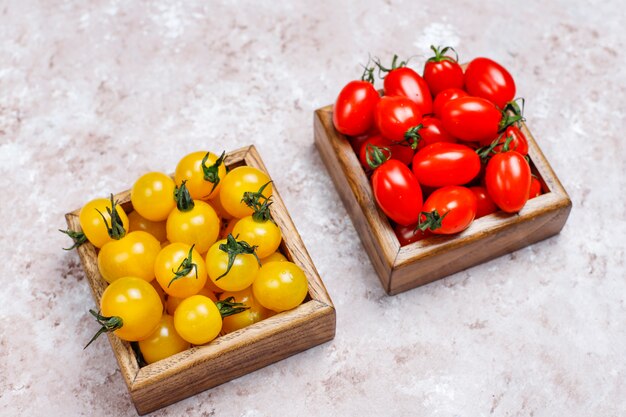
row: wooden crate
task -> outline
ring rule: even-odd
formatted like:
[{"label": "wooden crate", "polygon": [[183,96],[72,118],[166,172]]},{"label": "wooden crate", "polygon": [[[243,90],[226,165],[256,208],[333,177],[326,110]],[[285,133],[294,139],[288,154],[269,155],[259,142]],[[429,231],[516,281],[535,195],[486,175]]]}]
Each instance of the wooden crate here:
[{"label": "wooden crate", "polygon": [[[308,280],[309,292],[304,302],[295,309],[278,314],[246,328],[219,337],[207,345],[197,346],[173,356],[146,366],[140,367],[130,344],[111,334],[108,337],[138,414],[145,414],[236,378],[334,338],[336,325],[335,309],[322,281],[277,191],[274,186],[272,214],[283,235],[281,251],[286,257],[304,270]],[[98,271],[96,248],[89,242],[77,249],[97,306],[107,284]],[[228,167],[243,165],[252,166],[266,172],[266,168],[253,145],[227,154],[225,162]],[[76,231],[80,230],[79,221],[79,209],[65,215],[69,228]],[[127,213],[132,210],[129,190],[115,196]]]},{"label": "wooden crate", "polygon": [[314,131],[315,143],[385,290],[388,294],[393,295],[426,284],[454,273],[521,248],[556,234],[563,228],[571,208],[571,200],[524,123],[522,129],[529,142],[529,155],[533,172],[541,179],[544,194],[528,201],[523,209],[517,214],[508,214],[500,211],[476,220],[462,233],[450,236],[435,236],[401,247],[388,219],[375,203],[369,180],[347,138],[335,129],[332,120],[332,104],[314,111]]}]

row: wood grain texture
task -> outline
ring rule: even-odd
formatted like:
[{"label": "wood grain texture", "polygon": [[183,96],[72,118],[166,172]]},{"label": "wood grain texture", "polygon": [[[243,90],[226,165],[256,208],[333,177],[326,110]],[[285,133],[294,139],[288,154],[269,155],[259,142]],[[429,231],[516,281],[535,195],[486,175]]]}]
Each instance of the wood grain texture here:
[{"label": "wood grain texture", "polygon": [[572,205],[568,195],[525,124],[521,127],[529,141],[529,155],[533,172],[542,181],[544,194],[529,201],[519,213],[511,214],[498,212],[476,220],[462,233],[451,236],[435,236],[401,247],[388,220],[375,203],[369,181],[346,137],[335,130],[332,121],[332,104],[314,111],[314,133],[316,145],[377,273],[385,291],[391,295],[428,283],[493,258],[506,254],[558,233],[563,227],[568,217]]},{"label": "wood grain texture", "polygon": [[[140,368],[130,344],[109,333],[108,337],[138,413],[145,414],[258,369],[334,338],[336,326],[335,309],[323,283],[311,260],[274,184],[272,213],[283,235],[281,249],[287,258],[301,267],[306,274],[309,286],[309,293],[303,304],[292,310],[281,313],[255,324],[218,338],[206,345],[194,347],[171,357]],[[97,306],[107,285],[97,269],[97,250],[92,244],[86,243],[77,249]],[[267,171],[256,149],[252,146],[228,153],[225,164],[230,167],[249,165]],[[65,215],[69,228],[76,231],[80,230],[79,209]],[[127,213],[132,210],[129,191],[125,191],[115,196]]]}]

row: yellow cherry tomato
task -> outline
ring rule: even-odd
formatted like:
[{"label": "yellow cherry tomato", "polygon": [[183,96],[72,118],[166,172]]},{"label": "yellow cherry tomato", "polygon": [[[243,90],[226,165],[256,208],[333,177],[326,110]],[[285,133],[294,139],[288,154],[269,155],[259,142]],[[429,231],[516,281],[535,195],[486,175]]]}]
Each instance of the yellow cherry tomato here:
[{"label": "yellow cherry tomato", "polygon": [[[258,259],[251,253],[246,253],[241,249],[240,244],[230,235],[228,239],[221,240],[215,243],[208,251],[206,257],[206,264],[209,277],[217,287],[225,291],[240,291],[250,286],[254,280],[259,269]],[[230,270],[228,270],[229,256],[233,257],[233,262]]]},{"label": "yellow cherry tomato", "polygon": [[201,255],[189,245],[184,243],[172,243],[160,250],[156,258],[154,267],[156,278],[159,284],[168,295],[181,298],[185,298],[198,293],[205,285],[207,278],[206,267]]},{"label": "yellow cherry tomato", "polygon": [[[79,221],[83,232],[87,238],[95,247],[100,248],[105,244],[113,240],[109,235],[105,222],[102,216],[103,215],[109,225],[111,224],[111,218],[107,211],[108,207],[111,211],[111,203],[110,199],[103,198],[99,198],[89,202],[83,206],[79,214]],[[124,229],[128,231],[129,221],[127,215],[119,205],[116,205],[116,210],[122,222]]]},{"label": "yellow cherry tomato", "polygon": [[220,227],[220,221],[216,213],[210,205],[200,200],[193,200],[193,207],[187,211],[182,211],[177,208],[172,211],[166,221],[167,239],[171,242],[179,242],[195,245],[195,249],[203,255],[217,239],[219,235]]},{"label": "yellow cherry tomato", "polygon": [[148,233],[155,237],[159,242],[163,242],[167,240],[166,233],[166,225],[165,221],[154,222],[143,217],[135,210],[128,214],[129,224],[129,232],[138,231],[143,231]]},{"label": "yellow cherry tomato", "polygon": [[242,303],[249,308],[239,313],[232,315],[223,318],[222,332],[225,334],[232,332],[263,320],[269,316],[269,311],[254,299],[251,288],[249,286],[247,289],[236,292],[224,292],[220,298],[225,300],[232,296],[235,302]]},{"label": "yellow cherry tomato", "polygon": [[288,260],[282,253],[278,252],[274,252],[274,253],[264,258],[260,259],[261,264],[264,265],[267,263],[272,262],[281,262],[288,261]]},{"label": "yellow cherry tomato", "polygon": [[[220,200],[223,207],[233,217],[240,218],[251,215],[254,211],[242,201],[245,192],[257,192],[262,186],[270,181],[269,177],[263,172],[256,168],[247,166],[241,166],[230,171],[222,181],[222,187],[220,191]],[[264,190],[263,195],[269,198],[272,194],[272,185],[270,182]]]},{"label": "yellow cherry tomato", "polygon": [[143,217],[152,221],[161,221],[166,220],[170,212],[174,209],[175,205],[174,195],[175,185],[174,181],[168,175],[158,172],[150,172],[142,176],[136,181],[131,189],[131,201],[135,210]]},{"label": "yellow cherry tomato", "polygon": [[267,257],[276,251],[281,243],[282,237],[281,231],[276,224],[269,220],[261,221],[254,220],[252,216],[248,216],[239,220],[235,225],[232,233],[238,240],[242,240],[253,246],[257,246],[257,257],[262,258]]},{"label": "yellow cherry tomato", "polygon": [[252,286],[254,297],[260,304],[269,309],[278,312],[293,309],[302,303],[308,292],[308,283],[305,275],[301,268],[291,262],[269,262],[261,268]]},{"label": "yellow cherry tomato", "polygon": [[[167,313],[173,316],[176,309],[184,299],[179,297],[169,296],[166,305],[166,309]],[[215,302],[217,302],[217,298],[214,293],[210,289],[205,286],[195,295],[201,295],[205,296],[209,298]]]},{"label": "yellow cherry tomato", "polygon": [[105,280],[110,283],[121,277],[128,276],[133,276],[143,279],[148,282],[154,280],[154,263],[157,255],[161,249],[158,240],[147,232],[139,231],[126,234],[123,238],[117,240],[113,240],[105,244],[100,250],[97,257],[98,269]]},{"label": "yellow cherry tomato", "polygon": [[142,279],[134,277],[123,277],[110,284],[103,292],[100,303],[101,315],[105,317],[118,317],[122,320],[121,327],[113,331],[119,338],[128,341],[138,341],[147,338],[157,326],[162,316],[163,306],[159,296],[151,284]]},{"label": "yellow cherry tomato", "polygon": [[175,311],[174,318],[175,329],[183,339],[195,345],[201,345],[209,342],[217,337],[222,327],[222,317],[215,303],[210,298],[200,295],[195,295],[183,300]]},{"label": "yellow cherry tomato", "polygon": [[219,157],[213,153],[201,151],[188,154],[179,161],[175,171],[175,182],[179,187],[184,180],[193,200],[203,200],[208,199],[218,194],[221,186],[221,181],[226,175],[226,168],[223,162],[224,153]]},{"label": "yellow cherry tomato", "polygon": [[161,319],[157,327],[149,337],[138,342],[139,348],[146,363],[150,364],[166,358],[190,348],[190,343],[186,341],[175,331],[174,320],[171,315],[164,314]]}]

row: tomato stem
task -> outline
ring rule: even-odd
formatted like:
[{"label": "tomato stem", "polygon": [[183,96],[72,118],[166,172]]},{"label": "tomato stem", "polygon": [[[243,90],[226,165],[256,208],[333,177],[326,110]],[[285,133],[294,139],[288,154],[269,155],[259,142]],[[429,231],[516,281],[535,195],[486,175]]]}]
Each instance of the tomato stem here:
[{"label": "tomato stem", "polygon": [[[500,142],[505,134],[501,134],[490,144],[479,148],[475,151],[484,163],[494,154],[506,152],[516,149],[514,148],[512,149],[510,145],[514,138],[510,135],[506,137],[504,143]],[[496,151],[495,148],[500,145],[502,145],[501,151]]]},{"label": "tomato stem", "polygon": [[71,250],[80,246],[85,243],[87,239],[86,235],[82,232],[78,232],[68,229],[64,230],[60,229],[57,229],[61,232],[69,236],[73,241],[74,242],[72,246],[67,248],[63,248],[63,250]]},{"label": "tomato stem", "polygon": [[180,187],[176,186],[174,192],[174,198],[176,202],[178,210],[185,212],[189,211],[194,208],[195,204],[186,186],[187,180],[183,180]]},{"label": "tomato stem", "polygon": [[94,310],[90,309],[89,312],[95,317],[97,322],[102,326],[98,331],[84,347],[83,349],[85,349],[102,334],[112,332],[122,327],[123,325],[123,319],[118,316],[109,316],[111,317],[103,316]]},{"label": "tomato stem", "polygon": [[110,226],[104,214],[100,210],[96,209],[96,210],[101,216],[104,222],[106,228],[109,235],[112,239],[118,240],[124,237],[126,233],[121,219],[117,211],[117,207],[118,202],[114,200],[112,192],[110,196],[111,207],[106,207],[106,210],[109,215],[111,222]]},{"label": "tomato stem", "polygon": [[206,162],[211,152],[207,152],[203,159],[201,164],[203,172],[204,180],[205,180],[213,184],[213,186],[210,192],[206,197],[213,193],[220,181],[219,172],[219,167],[223,164],[225,157],[225,151],[223,151],[219,158],[215,162],[215,163],[209,166],[206,165]]},{"label": "tomato stem", "polygon": [[193,270],[195,271],[195,276],[196,280],[198,279],[197,264],[192,262],[192,252],[195,246],[193,244],[189,250],[188,255],[181,263],[178,267],[176,271],[172,270],[174,276],[168,284],[168,289],[172,283],[178,280],[185,277]]},{"label": "tomato stem", "polygon": [[416,229],[414,230],[420,230],[423,232],[429,229],[433,231],[442,227],[442,222],[449,212],[449,211],[440,216],[437,210],[433,210],[432,212],[421,212]]},{"label": "tomato stem", "polygon": [[364,81],[374,84],[375,80],[374,76],[375,66],[370,67],[371,57],[369,55],[367,65],[363,66],[364,70],[361,76],[361,80]]},{"label": "tomato stem", "polygon": [[366,146],[365,156],[368,166],[372,169],[376,169],[391,158],[391,150],[387,147],[379,147],[369,143]]},{"label": "tomato stem", "polygon": [[416,149],[419,143],[422,138],[419,132],[424,126],[421,124],[410,128],[406,131],[404,135],[404,140],[395,142],[394,143],[404,146],[410,146],[412,150]]},{"label": "tomato stem", "polygon": [[252,215],[253,219],[257,222],[261,222],[270,221],[275,222],[271,215],[270,206],[274,203],[271,200],[272,197],[266,197],[263,193],[265,189],[273,181],[269,181],[261,186],[257,192],[244,192],[244,195],[241,201],[243,202],[254,211]]},{"label": "tomato stem", "polygon": [[[502,111],[502,118],[499,124],[499,132],[503,132],[506,128],[510,126],[515,125],[519,127],[520,123],[525,120],[523,114],[525,103],[525,98],[518,98],[507,103],[504,107]],[[516,101],[521,101],[522,105],[520,106]]]},{"label": "tomato stem", "polygon": [[[449,46],[443,47],[440,46],[436,47],[432,45],[429,47],[434,51],[435,56],[428,59],[427,62],[440,62],[446,60],[454,63],[458,63],[458,54],[454,48]],[[448,51],[454,52],[455,58],[446,55]]]},{"label": "tomato stem", "polygon": [[243,303],[235,302],[235,298],[231,296],[223,300],[218,301],[215,303],[219,311],[222,318],[236,314],[237,314],[251,308]]},{"label": "tomato stem", "polygon": [[379,78],[383,79],[384,78],[383,74],[387,74],[392,71],[396,69],[401,68],[406,66],[409,60],[397,62],[398,60],[398,55],[395,53],[392,59],[391,68],[387,68],[383,66],[379,58],[376,58],[373,60],[375,65],[378,69]]},{"label": "tomato stem", "polygon": [[257,245],[252,246],[244,241],[237,241],[235,237],[231,234],[227,235],[226,243],[219,244],[219,249],[228,254],[228,262],[226,271],[221,275],[215,279],[216,281],[222,278],[227,275],[230,271],[233,265],[237,255],[242,254],[252,254],[256,259],[260,267],[261,265],[260,261],[256,253]]}]

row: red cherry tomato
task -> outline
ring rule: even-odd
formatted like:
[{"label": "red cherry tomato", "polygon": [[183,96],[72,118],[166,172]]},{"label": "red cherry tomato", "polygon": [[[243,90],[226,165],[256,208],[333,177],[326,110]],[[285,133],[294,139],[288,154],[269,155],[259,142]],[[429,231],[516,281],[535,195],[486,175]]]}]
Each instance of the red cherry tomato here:
[{"label": "red cherry tomato", "polygon": [[376,125],[381,134],[388,139],[395,142],[400,142],[405,140],[405,135],[409,129],[417,127],[422,122],[422,116],[416,104],[406,97],[400,96],[384,96],[379,101],[376,107],[375,116]]},{"label": "red cherry tomato", "polygon": [[501,109],[510,101],[514,99],[516,90],[515,83],[509,72],[502,66],[493,60],[486,58],[476,58],[467,65],[464,77],[465,87],[468,93],[472,96],[485,98],[493,103]]},{"label": "red cherry tomato", "polygon": [[416,104],[418,111],[421,115],[432,113],[432,97],[426,82],[422,77],[413,70],[407,67],[402,67],[391,70],[384,78],[384,90],[385,96],[401,96],[406,97]]},{"label": "red cherry tomato", "polygon": [[423,202],[420,185],[410,169],[402,163],[396,160],[388,160],[376,169],[373,174],[371,179],[373,192],[375,199],[378,205],[385,214],[395,222],[402,225],[408,225],[416,223],[419,218]]},{"label": "red cherry tomato", "polygon": [[335,127],[340,133],[351,136],[356,136],[368,132],[374,123],[374,112],[380,96],[372,84],[366,81],[351,81],[340,92],[333,108],[333,123]]},{"label": "red cherry tomato", "polygon": [[430,230],[436,234],[452,234],[460,232],[466,229],[475,218],[477,207],[476,197],[468,188],[459,186],[447,186],[438,189],[431,194],[425,202],[423,206],[423,212],[420,219],[420,223],[428,222]]},{"label": "red cherry tomato", "polygon": [[[505,132],[499,136],[497,145],[493,149],[493,153],[498,153],[507,150],[514,150],[525,156],[528,154],[528,142],[523,132],[516,126],[513,125],[506,128]],[[485,140],[480,142],[480,146],[490,146],[494,141]],[[508,148],[504,150],[504,146],[510,136],[512,139],[509,143]]]},{"label": "red cherry tomato", "polygon": [[487,192],[486,188],[482,186],[474,186],[469,188],[474,194],[477,200],[477,204],[476,219],[483,217],[489,214],[495,213],[497,211],[497,207]]},{"label": "red cherry tomato", "polygon": [[441,119],[445,130],[455,137],[462,140],[471,141],[493,140],[497,137],[502,117],[502,112],[491,102],[483,98],[467,96],[455,99],[449,102],[443,107]]},{"label": "red cherry tomato", "polygon": [[535,198],[536,197],[542,194],[542,186],[540,181],[534,176],[531,177],[531,182],[529,194],[529,199]]},{"label": "red cherry tomato", "polygon": [[455,143],[458,141],[444,129],[441,120],[433,117],[425,117],[422,121],[422,127],[418,132],[421,138],[418,143],[417,151],[431,144],[441,142]]},{"label": "red cherry tomato", "polygon": [[426,186],[435,187],[440,187],[452,185],[462,185],[467,183],[474,179],[480,171],[481,167],[481,162],[480,158],[476,152],[467,146],[461,144],[440,142],[429,145],[416,153],[413,159],[412,170],[419,183]]},{"label": "red cherry tomato", "polygon": [[462,89],[464,84],[464,78],[463,71],[456,59],[445,55],[450,50],[454,51],[454,49],[449,47],[442,48],[430,47],[434,51],[435,55],[427,60],[424,67],[424,79],[428,85],[430,91],[434,97],[442,91],[449,88],[457,88]]},{"label": "red cherry tomato", "polygon": [[370,138],[378,134],[377,132],[368,132],[368,133],[352,137],[351,137],[349,141],[355,153],[359,154],[358,153],[363,143]]},{"label": "red cherry tomato", "polygon": [[457,88],[449,88],[444,90],[437,94],[434,101],[433,108],[434,113],[437,118],[441,118],[443,108],[448,102],[461,97],[466,97],[469,95],[464,90]]},{"label": "red cherry tomato", "polygon": [[406,226],[397,224],[394,228],[394,232],[399,240],[400,246],[405,246],[412,243],[422,240],[430,236],[432,236],[432,232],[428,229],[424,231],[417,229],[417,224],[413,224]]},{"label": "red cherry tomato", "polygon": [[489,195],[497,206],[502,210],[509,213],[518,212],[525,204],[529,196],[531,181],[531,171],[528,163],[522,155],[515,151],[506,152],[496,154],[488,161],[485,173],[485,184]]},{"label": "red cherry tomato", "polygon": [[371,145],[381,148],[385,147],[389,149],[391,153],[390,155],[390,159],[398,160],[408,166],[412,162],[414,151],[408,146],[393,144],[390,140],[383,137],[382,135],[378,134],[367,139],[362,145],[358,153],[359,159],[363,167],[367,170],[372,170],[367,161],[367,152],[369,148],[371,153]]}]

